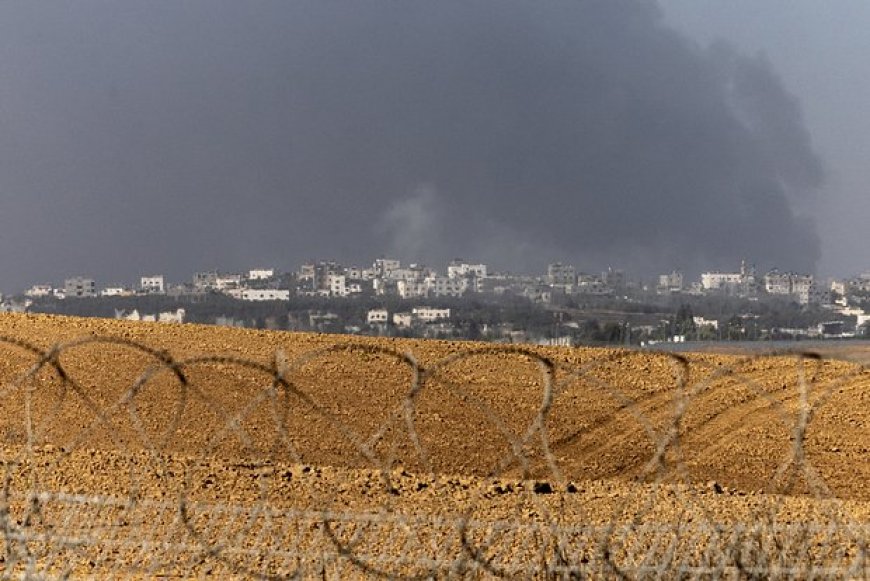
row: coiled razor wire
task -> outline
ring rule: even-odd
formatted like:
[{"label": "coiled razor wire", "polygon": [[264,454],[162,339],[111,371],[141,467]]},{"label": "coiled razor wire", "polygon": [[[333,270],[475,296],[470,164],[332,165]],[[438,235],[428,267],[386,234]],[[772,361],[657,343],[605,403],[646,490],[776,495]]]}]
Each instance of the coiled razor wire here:
[{"label": "coiled razor wire", "polygon": [[[867,389],[864,367],[842,364],[833,378],[824,379],[822,357],[812,353],[766,354],[794,359],[797,380],[794,391],[779,397],[760,384],[750,368],[762,357],[690,360],[678,354],[609,350],[581,365],[557,361],[538,350],[516,346],[469,346],[424,367],[413,354],[365,342],[342,343],[315,349],[291,359],[279,350],[267,362],[228,354],[181,358],[127,338],[86,336],[45,349],[14,337],[0,337],[0,345],[10,351],[0,395],[11,410],[23,403],[22,441],[5,447],[2,460],[5,471],[0,498],[3,576],[24,578],[212,576],[270,579],[353,576],[422,579],[458,576],[481,578],[867,578],[870,523],[853,518],[805,453],[807,433],[820,407],[846,386]],[[780,465],[770,477],[765,492],[745,519],[721,522],[693,486],[681,450],[686,418],[695,404],[724,385],[739,385],[767,415],[791,433]],[[418,428],[425,398],[436,388],[478,415],[505,445],[501,459],[469,482],[443,480],[463,493],[459,509],[419,508],[401,496],[408,476],[401,463],[413,455],[417,474],[431,474],[419,487],[435,486],[432,441]],[[565,476],[558,450],[595,432],[612,430],[617,412],[632,418],[650,444],[625,493],[609,500],[610,518],[604,522],[583,522],[582,516],[563,513],[566,497],[578,487]],[[408,377],[397,402],[370,434],[359,433],[347,417],[300,386],[304,370],[320,361],[348,361],[373,368],[366,381],[378,380],[401,368]],[[370,476],[367,494],[375,503],[355,509],[341,506],[339,490],[313,488],[294,500],[276,497],[276,481],[298,479],[300,470],[309,471],[292,421],[301,414],[317,422],[357,456],[356,464]],[[520,361],[537,369],[537,380],[527,382],[539,401],[528,425],[518,432],[492,403],[475,392],[475,377],[455,375],[487,358]],[[146,361],[136,378],[111,401],[72,374],[65,359],[85,350],[126,349]],[[553,441],[554,406],[569,396],[579,381],[588,397],[611,401],[616,409]],[[656,358],[671,370],[666,383],[648,394],[630,395],[599,376],[602,370],[618,370],[636,357]],[[203,495],[202,487],[220,479],[204,474],[229,440],[237,447],[235,480],[244,475],[241,498],[232,486]],[[214,385],[196,380],[205,370],[218,371],[242,384],[261,377],[244,399],[229,405]],[[82,455],[105,454],[119,472],[72,480],[65,465],[89,465]],[[81,424],[73,439],[53,446],[50,436],[70,404],[77,407]],[[192,425],[212,434],[192,454],[180,455],[168,446]],[[783,519],[792,493],[814,498],[813,513],[802,518]],[[168,381],[174,386],[162,396],[158,435],[153,435],[152,385]],[[511,514],[486,514],[492,490],[515,492],[498,497],[498,506]],[[655,510],[664,497],[676,509],[664,523]],[[648,414],[666,409],[666,424],[658,426]],[[95,451],[89,445],[98,433],[109,440]],[[109,482],[124,483],[122,492],[101,490]],[[264,447],[260,427],[275,434]],[[17,369],[12,351],[28,363]],[[478,426],[468,426],[473,441]]]}]

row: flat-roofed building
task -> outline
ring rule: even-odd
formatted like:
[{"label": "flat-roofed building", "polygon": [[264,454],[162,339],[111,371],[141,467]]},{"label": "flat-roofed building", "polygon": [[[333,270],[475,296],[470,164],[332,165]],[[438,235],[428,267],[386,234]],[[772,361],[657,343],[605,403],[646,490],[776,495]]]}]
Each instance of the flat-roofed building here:
[{"label": "flat-roofed building", "polygon": [[75,297],[97,297],[97,292],[95,282],[93,278],[79,276],[66,279],[64,283],[64,294],[66,298]]},{"label": "flat-roofed building", "polygon": [[144,276],[140,278],[140,290],[145,293],[152,294],[165,294],[165,283],[163,275],[153,275],[151,276]]}]

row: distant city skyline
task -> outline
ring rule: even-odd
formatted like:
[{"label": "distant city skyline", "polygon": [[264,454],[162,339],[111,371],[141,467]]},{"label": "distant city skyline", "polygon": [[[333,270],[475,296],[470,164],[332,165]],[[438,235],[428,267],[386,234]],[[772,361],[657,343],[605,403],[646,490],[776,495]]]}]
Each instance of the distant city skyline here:
[{"label": "distant city skyline", "polygon": [[[90,275],[84,274],[62,278],[62,284],[56,286],[57,277],[28,284],[28,289],[20,289],[11,295],[37,297],[70,294],[74,296],[117,296],[138,292],[162,294],[183,287],[218,290],[245,289],[252,282],[255,286],[263,281],[284,281],[285,286],[268,288],[287,288],[304,280],[317,281],[315,286],[341,296],[362,292],[363,288],[358,283],[355,290],[345,293],[345,281],[401,280],[410,281],[427,281],[427,291],[434,289],[436,293],[461,294],[470,289],[465,286],[440,288],[433,280],[438,279],[466,279],[470,277],[479,280],[513,277],[534,284],[541,281],[559,285],[574,285],[578,281],[617,280],[643,286],[670,288],[674,290],[689,289],[694,283],[699,289],[714,290],[734,283],[753,284],[765,276],[805,279],[814,285],[814,274],[775,267],[760,271],[753,261],[742,260],[737,267],[729,269],[708,268],[698,273],[686,273],[676,268],[644,276],[625,271],[618,265],[610,265],[604,270],[589,269],[570,262],[553,261],[533,271],[498,270],[486,263],[456,257],[443,264],[430,264],[412,259],[408,263],[385,254],[360,264],[330,259],[309,260],[288,268],[260,266],[240,269],[221,267],[193,271],[174,279],[161,272],[141,273],[133,280],[98,281]],[[334,275],[341,277],[340,287],[335,287],[328,279]]]}]

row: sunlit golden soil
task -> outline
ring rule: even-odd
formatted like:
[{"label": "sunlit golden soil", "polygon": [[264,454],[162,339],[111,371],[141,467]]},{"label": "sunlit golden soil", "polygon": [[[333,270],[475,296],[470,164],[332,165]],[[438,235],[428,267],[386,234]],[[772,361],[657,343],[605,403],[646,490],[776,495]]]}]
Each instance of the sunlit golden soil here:
[{"label": "sunlit golden soil", "polygon": [[[0,315],[0,386],[0,442],[6,474],[7,536],[40,534],[7,553],[7,561],[24,571],[28,562],[60,575],[68,564],[74,574],[232,574],[239,575],[342,574],[346,565],[358,573],[466,573],[513,576],[587,567],[591,573],[637,570],[649,550],[674,555],[723,542],[714,526],[762,528],[744,533],[756,543],[743,559],[762,562],[782,527],[801,527],[802,543],[791,543],[809,566],[850,565],[865,547],[870,497],[870,376],[857,363],[792,356],[752,358],[713,354],[675,355],[610,349],[566,349],[334,336],[25,315]],[[655,545],[661,537],[643,526],[687,527],[699,530],[667,550]],[[357,519],[332,530],[347,515],[379,515],[365,526]],[[740,551],[732,551],[722,571],[741,570]],[[146,548],[150,544],[176,547],[166,560]],[[392,551],[426,559],[361,558]],[[821,539],[811,526],[835,530],[840,537]],[[713,566],[702,550],[695,567]],[[395,538],[415,529],[415,542]]]}]

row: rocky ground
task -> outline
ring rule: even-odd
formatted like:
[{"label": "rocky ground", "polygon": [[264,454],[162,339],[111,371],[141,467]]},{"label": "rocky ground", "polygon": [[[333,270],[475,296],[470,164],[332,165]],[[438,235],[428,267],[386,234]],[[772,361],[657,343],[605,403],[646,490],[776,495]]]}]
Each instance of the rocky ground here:
[{"label": "rocky ground", "polygon": [[288,576],[555,576],[571,574],[613,576],[867,576],[870,521],[870,377],[858,363],[791,356],[749,358],[712,354],[674,355],[606,349],[525,348],[471,343],[376,339],[24,315],[0,315],[0,391],[0,446],[6,476],[0,520],[6,543],[4,562],[6,572],[99,577]]}]

